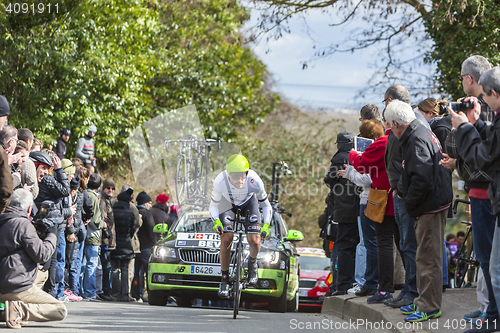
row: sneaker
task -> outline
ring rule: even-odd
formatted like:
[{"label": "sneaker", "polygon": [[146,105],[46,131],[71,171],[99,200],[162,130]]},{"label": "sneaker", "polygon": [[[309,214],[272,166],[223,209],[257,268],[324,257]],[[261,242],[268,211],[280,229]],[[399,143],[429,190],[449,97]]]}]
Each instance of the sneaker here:
[{"label": "sneaker", "polygon": [[69,296],[63,295],[62,297],[58,298],[58,302],[59,301],[63,303],[68,303],[70,301],[68,297]]},{"label": "sneaker", "polygon": [[413,299],[412,299],[404,297],[398,300],[395,299],[382,302],[384,303],[384,304],[394,308],[399,308],[413,304]]},{"label": "sneaker", "polygon": [[349,289],[348,290],[347,292],[350,294],[357,294],[355,293],[361,291],[362,287],[358,284],[356,284],[356,285]]},{"label": "sneaker", "polygon": [[218,296],[225,299],[229,298],[229,286],[228,282],[224,281],[222,281],[219,287]]},{"label": "sneaker", "polygon": [[363,285],[360,290],[357,292],[355,292],[355,295],[359,297],[366,296],[368,296],[375,295],[376,291],[377,290],[372,290],[366,289]]},{"label": "sneaker", "polygon": [[250,257],[248,260],[248,285],[251,286],[256,286],[258,281],[258,265],[256,259],[253,264],[250,261]]},{"label": "sneaker", "polygon": [[83,301],[99,302],[102,300],[95,295],[94,296],[88,297],[83,297]]},{"label": "sneaker", "polygon": [[485,319],[480,323],[481,325],[463,332],[466,333],[483,333],[496,332],[500,332],[500,326],[499,321],[500,323],[500,319],[498,316],[493,318]]},{"label": "sneaker", "polygon": [[486,318],[486,314],[487,313],[483,312],[476,318],[472,319],[472,323],[476,325],[476,326],[480,326],[485,322]]},{"label": "sneaker", "polygon": [[81,301],[84,299],[81,297],[76,295],[70,290],[65,290],[64,293],[64,295],[68,297],[69,301],[73,302],[77,301]]},{"label": "sneaker", "polygon": [[403,314],[408,315],[413,313],[416,312],[416,306],[413,304],[410,305],[401,307],[400,310],[402,313]]},{"label": "sneaker", "polygon": [[385,293],[385,295],[383,295],[379,292],[376,292],[375,294],[367,299],[367,303],[370,304],[374,304],[383,303],[384,300],[393,299],[392,294],[388,292]]},{"label": "sneaker", "polygon": [[17,329],[22,327],[21,325],[21,321],[22,317],[20,311],[17,309],[12,301],[5,301],[5,307],[4,314],[6,323],[9,328],[13,328]]},{"label": "sneaker", "polygon": [[480,316],[482,313],[479,309],[471,313],[464,315],[464,319],[467,321],[471,321],[471,320],[476,318]]},{"label": "sneaker", "polygon": [[428,320],[433,318],[437,318],[441,316],[441,314],[442,314],[440,310],[435,310],[437,311],[427,312],[427,313],[419,311],[415,311],[415,312],[405,317],[405,321],[410,322],[419,322]]}]

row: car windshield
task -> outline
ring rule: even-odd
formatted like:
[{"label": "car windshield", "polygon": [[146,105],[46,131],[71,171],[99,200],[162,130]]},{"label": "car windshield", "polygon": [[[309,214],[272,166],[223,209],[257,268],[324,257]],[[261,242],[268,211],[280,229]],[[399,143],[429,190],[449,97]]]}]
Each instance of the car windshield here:
[{"label": "car windshield", "polygon": [[330,268],[330,258],[325,257],[313,256],[301,255],[299,258],[301,269],[312,270],[329,270]]},{"label": "car windshield", "polygon": [[[204,211],[200,212],[187,212],[182,215],[179,220],[174,226],[172,231],[176,232],[199,233],[206,233],[213,232],[213,222],[208,212]],[[269,234],[270,237],[275,237],[276,235],[275,225],[274,220],[270,223]]]}]

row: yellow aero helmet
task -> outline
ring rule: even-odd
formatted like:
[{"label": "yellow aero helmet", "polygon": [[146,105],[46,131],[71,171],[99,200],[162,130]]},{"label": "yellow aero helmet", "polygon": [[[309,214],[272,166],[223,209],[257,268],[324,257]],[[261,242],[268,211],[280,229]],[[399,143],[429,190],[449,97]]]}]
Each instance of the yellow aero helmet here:
[{"label": "yellow aero helmet", "polygon": [[238,154],[237,154],[230,156],[227,161],[226,168],[226,169],[229,174],[233,172],[247,172],[249,169],[249,163],[247,159],[242,155]]}]

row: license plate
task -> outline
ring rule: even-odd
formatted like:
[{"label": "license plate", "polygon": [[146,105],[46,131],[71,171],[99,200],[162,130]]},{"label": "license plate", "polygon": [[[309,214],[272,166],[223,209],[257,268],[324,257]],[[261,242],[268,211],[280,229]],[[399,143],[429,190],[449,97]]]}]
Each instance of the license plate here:
[{"label": "license plate", "polygon": [[220,266],[209,266],[195,265],[191,265],[191,269],[190,273],[196,275],[211,275],[220,276],[221,274],[221,270]]},{"label": "license plate", "polygon": [[299,290],[299,297],[307,297],[308,295],[308,290]]}]

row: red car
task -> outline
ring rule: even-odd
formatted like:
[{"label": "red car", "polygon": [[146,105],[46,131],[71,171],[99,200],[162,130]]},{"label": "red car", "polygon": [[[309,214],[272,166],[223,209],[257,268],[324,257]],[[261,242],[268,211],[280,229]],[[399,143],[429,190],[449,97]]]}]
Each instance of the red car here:
[{"label": "red car", "polygon": [[324,296],[328,292],[329,288],[326,282],[328,276],[330,272],[330,258],[326,257],[324,250],[316,248],[297,248],[299,255],[300,268],[299,289],[299,307],[312,307],[321,308]]}]

